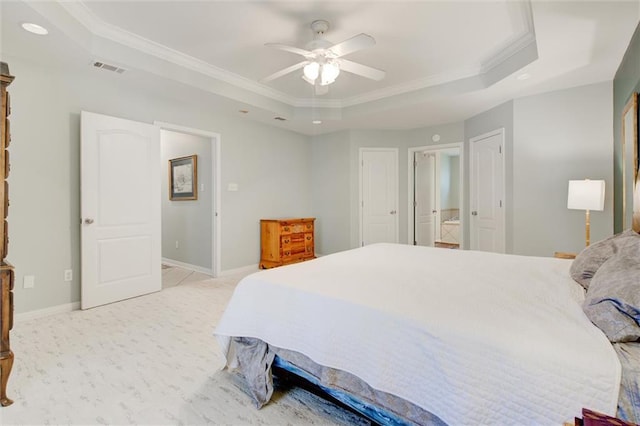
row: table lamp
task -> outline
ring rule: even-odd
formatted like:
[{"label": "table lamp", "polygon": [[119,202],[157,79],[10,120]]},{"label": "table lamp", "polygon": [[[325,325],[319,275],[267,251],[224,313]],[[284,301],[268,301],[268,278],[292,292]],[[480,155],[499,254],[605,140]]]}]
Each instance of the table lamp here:
[{"label": "table lamp", "polygon": [[586,179],[584,180],[570,180],[568,188],[568,197],[567,208],[572,209],[585,210],[586,224],[585,234],[586,236],[586,246],[590,245],[590,210],[602,211],[604,208],[605,180],[592,180]]}]

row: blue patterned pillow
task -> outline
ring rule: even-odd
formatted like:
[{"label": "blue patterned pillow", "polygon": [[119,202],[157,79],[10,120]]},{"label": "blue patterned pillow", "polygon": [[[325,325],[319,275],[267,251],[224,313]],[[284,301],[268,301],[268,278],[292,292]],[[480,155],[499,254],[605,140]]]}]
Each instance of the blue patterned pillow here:
[{"label": "blue patterned pillow", "polygon": [[587,247],[578,254],[572,263],[570,269],[570,274],[573,279],[588,290],[590,283],[600,266],[616,253],[624,250],[626,246],[631,246],[640,243],[640,234],[639,234],[630,229],[621,233],[602,240]]},{"label": "blue patterned pillow", "polygon": [[583,304],[583,309],[588,318],[605,333],[611,342],[627,342],[640,340],[640,244],[625,246],[624,250],[613,255],[599,267],[592,279]]}]

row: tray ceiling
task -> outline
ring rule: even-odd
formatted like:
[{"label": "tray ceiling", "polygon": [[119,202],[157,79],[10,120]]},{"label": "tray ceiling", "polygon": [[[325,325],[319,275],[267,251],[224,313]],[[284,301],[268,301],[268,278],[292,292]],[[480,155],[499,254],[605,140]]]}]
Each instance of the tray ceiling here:
[{"label": "tray ceiling", "polygon": [[[314,1],[168,1],[2,2],[2,51],[21,56],[30,51],[50,60],[85,66],[96,60],[127,69],[119,78],[153,91],[154,85],[168,92],[197,91],[221,101],[217,107],[248,110],[254,119],[309,134],[353,127],[412,128],[462,120],[507,100],[524,95],[612,79],[640,17],[638,1],[604,2],[509,1]],[[350,60],[385,70],[387,77],[378,83],[343,71],[326,95],[314,96],[312,87],[301,79],[302,70],[263,84],[260,79],[301,60],[300,56],[264,46],[268,42],[303,47],[314,37],[309,25],[316,19],[326,19],[331,25],[324,37],[335,44],[362,32],[375,37],[376,45],[346,56]],[[14,28],[28,19],[50,28],[52,38],[35,38]],[[323,119],[323,126],[313,126],[310,119]],[[287,121],[273,124],[274,116],[286,117]],[[516,79],[525,72],[532,76],[527,80]]]}]

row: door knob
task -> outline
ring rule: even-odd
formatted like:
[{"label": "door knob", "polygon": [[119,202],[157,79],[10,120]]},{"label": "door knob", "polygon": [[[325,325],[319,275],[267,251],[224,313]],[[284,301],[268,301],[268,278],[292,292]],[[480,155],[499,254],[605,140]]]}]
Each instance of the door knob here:
[{"label": "door knob", "polygon": [[89,225],[95,222],[94,221],[92,218],[86,218],[84,221],[85,224]]},{"label": "door knob", "polygon": [[478,212],[477,211],[473,211],[471,212],[472,216],[477,216],[478,214]]},{"label": "door knob", "polygon": [[398,212],[396,210],[392,210],[390,213],[392,215],[394,215]]}]

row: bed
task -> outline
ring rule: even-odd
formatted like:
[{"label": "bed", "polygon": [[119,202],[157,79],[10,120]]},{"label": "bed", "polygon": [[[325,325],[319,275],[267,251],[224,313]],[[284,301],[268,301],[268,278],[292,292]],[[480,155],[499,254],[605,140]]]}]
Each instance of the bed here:
[{"label": "bed", "polygon": [[[215,332],[227,360],[227,366],[243,373],[258,408],[269,401],[272,391],[272,368],[283,369],[314,383],[339,400],[381,424],[560,424],[580,415],[582,407],[638,422],[640,406],[640,352],[637,341],[612,342],[585,314],[586,288],[571,277],[578,262],[572,260],[429,248],[395,244],[376,244],[319,258],[312,261],[258,272],[241,280]],[[596,243],[591,257],[603,258]],[[625,234],[629,241],[640,236],[633,232]],[[606,247],[620,243],[612,238]]]}]

